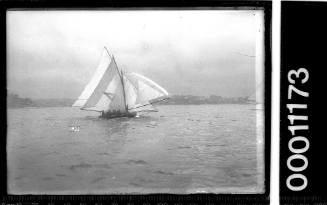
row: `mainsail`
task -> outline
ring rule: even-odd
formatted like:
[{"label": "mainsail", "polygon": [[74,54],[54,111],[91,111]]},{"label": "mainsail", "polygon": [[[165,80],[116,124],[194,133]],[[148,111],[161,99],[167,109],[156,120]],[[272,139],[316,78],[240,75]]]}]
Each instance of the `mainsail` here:
[{"label": "mainsail", "polygon": [[121,113],[149,111],[157,111],[151,104],[168,98],[168,92],[156,83],[142,75],[135,73],[123,73],[118,67],[113,56],[105,49],[102,55],[101,61],[92,78],[85,88],[82,93],[73,105],[75,107],[79,107],[84,110],[88,110],[102,112],[118,111]]}]

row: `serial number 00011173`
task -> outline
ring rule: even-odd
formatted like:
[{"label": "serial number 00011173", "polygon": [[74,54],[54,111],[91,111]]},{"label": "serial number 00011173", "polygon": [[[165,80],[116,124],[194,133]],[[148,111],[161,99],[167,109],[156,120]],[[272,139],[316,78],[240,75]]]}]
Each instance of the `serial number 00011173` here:
[{"label": "serial number 00011173", "polygon": [[[288,117],[289,123],[288,129],[291,133],[291,137],[288,143],[288,148],[292,153],[287,160],[287,168],[293,172],[286,180],[286,184],[289,189],[293,191],[300,191],[304,190],[307,186],[308,182],[307,177],[301,173],[308,167],[308,158],[303,154],[308,150],[310,145],[309,141],[306,136],[298,136],[297,132],[300,130],[307,131],[309,130],[309,126],[304,123],[299,124],[295,123],[301,121],[308,121],[308,115],[296,115],[299,111],[306,112],[307,110],[307,104],[301,104],[293,102],[300,98],[294,99],[296,95],[302,98],[308,98],[310,93],[299,89],[295,86],[306,84],[309,79],[309,73],[307,69],[303,68],[299,68],[298,70],[290,70],[288,73],[288,80],[289,84],[288,89],[288,104],[286,105],[289,111]],[[296,166],[292,165],[292,160],[302,160],[301,166]],[[298,148],[293,145],[299,142],[303,142],[305,146]],[[300,181],[300,183],[294,184],[293,180],[296,181]]]}]

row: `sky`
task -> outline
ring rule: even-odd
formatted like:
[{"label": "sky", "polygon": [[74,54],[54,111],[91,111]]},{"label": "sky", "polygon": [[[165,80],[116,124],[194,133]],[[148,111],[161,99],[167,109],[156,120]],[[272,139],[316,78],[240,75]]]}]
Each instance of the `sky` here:
[{"label": "sky", "polygon": [[7,11],[7,88],[9,92],[17,94],[22,97],[37,98],[77,98],[92,76],[99,62],[104,46],[114,55],[118,66],[125,71],[139,73],[153,80],[164,88],[172,95],[178,94],[203,96],[216,95],[226,97],[243,97],[253,95],[263,78],[263,50],[259,41],[262,37],[263,12],[258,10],[128,10],[58,11]]}]

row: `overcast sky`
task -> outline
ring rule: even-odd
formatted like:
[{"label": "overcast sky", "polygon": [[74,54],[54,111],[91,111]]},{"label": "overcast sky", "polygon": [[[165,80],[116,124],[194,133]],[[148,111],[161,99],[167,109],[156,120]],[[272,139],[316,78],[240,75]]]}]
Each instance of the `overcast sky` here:
[{"label": "overcast sky", "polygon": [[234,11],[212,10],[185,11],[177,10],[175,11],[8,11],[7,16],[7,87],[10,92],[18,94],[23,97],[40,98],[77,98],[94,73],[105,45],[115,57],[118,66],[127,71],[136,72],[148,77],[166,89],[170,94],[211,95],[217,95],[229,97],[252,95],[261,79],[256,78],[256,57],[259,51],[255,44],[258,37],[258,23],[263,24],[263,11],[245,10]]}]

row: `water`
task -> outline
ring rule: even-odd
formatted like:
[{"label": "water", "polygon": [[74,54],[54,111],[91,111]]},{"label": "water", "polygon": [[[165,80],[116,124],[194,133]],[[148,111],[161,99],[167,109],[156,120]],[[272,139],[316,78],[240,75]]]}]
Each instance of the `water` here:
[{"label": "water", "polygon": [[262,120],[263,110],[253,105],[167,105],[158,107],[160,112],[147,114],[138,118],[103,119],[99,118],[97,113],[82,111],[68,107],[56,108],[36,108],[8,109],[8,141],[7,145],[8,161],[8,185],[10,194],[94,194],[125,193],[196,193],[208,192],[219,193],[256,193],[264,191],[263,130]]}]

